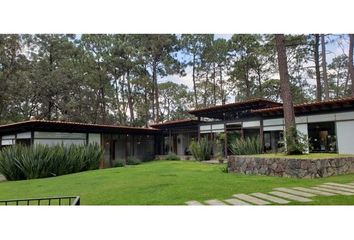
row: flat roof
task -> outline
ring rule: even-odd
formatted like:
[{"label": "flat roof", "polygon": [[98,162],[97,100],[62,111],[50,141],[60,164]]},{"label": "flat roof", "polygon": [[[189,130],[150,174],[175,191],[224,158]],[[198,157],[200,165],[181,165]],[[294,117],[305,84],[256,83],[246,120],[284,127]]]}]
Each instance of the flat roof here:
[{"label": "flat roof", "polygon": [[26,121],[8,124],[0,125],[0,135],[9,134],[18,132],[37,131],[62,132],[73,132],[96,133],[100,133],[135,134],[155,134],[159,132],[159,129],[149,128],[135,127],[116,125],[111,125],[95,124],[74,122],[60,121],[36,120],[30,120]]},{"label": "flat roof", "polygon": [[233,114],[237,112],[246,112],[251,113],[251,110],[261,109],[273,107],[281,107],[283,103],[276,102],[269,100],[261,98],[255,98],[253,99],[227,104],[214,106],[198,109],[192,110],[187,113],[189,113],[199,117],[205,117],[219,119],[224,119],[225,115],[229,113]]},{"label": "flat roof", "polygon": [[192,119],[179,119],[181,120],[176,120],[168,121],[160,123],[150,125],[151,127],[160,129],[171,128],[189,127],[198,126],[199,123],[201,123],[203,122],[198,120]]},{"label": "flat roof", "polygon": [[[297,114],[322,111],[340,110],[349,109],[354,109],[354,97],[348,97],[344,98],[338,99],[333,99],[321,101],[313,101],[305,103],[299,104],[295,104],[294,106],[294,110]],[[253,113],[257,113],[266,116],[279,115],[283,114],[283,108],[284,107],[280,106],[278,107],[264,108],[262,109],[252,110]]]}]

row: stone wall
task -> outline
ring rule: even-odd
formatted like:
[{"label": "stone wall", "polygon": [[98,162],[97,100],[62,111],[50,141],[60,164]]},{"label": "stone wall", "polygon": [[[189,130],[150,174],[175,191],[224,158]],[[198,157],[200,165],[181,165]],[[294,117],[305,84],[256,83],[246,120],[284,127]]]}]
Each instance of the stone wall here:
[{"label": "stone wall", "polygon": [[354,173],[354,157],[329,158],[323,159],[314,159],[308,160],[306,159],[278,158],[254,157],[248,156],[228,156],[228,172],[235,172],[247,174],[252,174],[287,177],[302,178],[315,178],[331,176],[350,173]]}]

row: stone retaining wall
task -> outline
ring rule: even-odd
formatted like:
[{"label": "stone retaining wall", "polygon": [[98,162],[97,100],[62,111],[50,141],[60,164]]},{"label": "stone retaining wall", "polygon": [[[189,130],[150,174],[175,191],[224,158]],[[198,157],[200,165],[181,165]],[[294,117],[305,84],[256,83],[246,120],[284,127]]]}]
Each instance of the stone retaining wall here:
[{"label": "stone retaining wall", "polygon": [[278,158],[254,157],[248,156],[228,156],[228,172],[235,172],[247,174],[252,174],[287,177],[302,178],[315,178],[331,176],[350,173],[354,173],[354,157],[329,158],[323,159],[314,159],[308,160],[306,159]]}]

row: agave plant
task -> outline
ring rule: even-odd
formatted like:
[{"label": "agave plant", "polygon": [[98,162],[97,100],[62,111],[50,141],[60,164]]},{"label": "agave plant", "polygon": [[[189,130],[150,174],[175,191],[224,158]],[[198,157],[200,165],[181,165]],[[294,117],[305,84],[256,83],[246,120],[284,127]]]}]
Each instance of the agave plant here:
[{"label": "agave plant", "polygon": [[201,161],[210,160],[211,154],[212,145],[211,144],[206,138],[203,138],[198,141],[200,142],[192,141],[189,147],[190,151],[195,159],[198,161]]},{"label": "agave plant", "polygon": [[18,180],[40,178],[49,177],[84,171],[89,170],[97,169],[103,154],[102,148],[97,144],[95,145],[85,145],[87,146],[71,145],[67,147],[63,145],[50,146],[44,145],[26,146],[18,145],[7,147],[0,151],[0,173],[4,175],[7,180]]},{"label": "agave plant", "polygon": [[238,138],[231,142],[230,141],[229,147],[231,152],[235,155],[245,155],[258,154],[262,153],[262,148],[260,138],[258,137],[251,138],[247,137],[248,138]]}]

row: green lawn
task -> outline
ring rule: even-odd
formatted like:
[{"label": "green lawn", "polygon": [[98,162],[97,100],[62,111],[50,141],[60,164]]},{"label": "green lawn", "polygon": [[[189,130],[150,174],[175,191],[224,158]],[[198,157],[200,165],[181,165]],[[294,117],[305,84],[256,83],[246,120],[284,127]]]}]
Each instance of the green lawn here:
[{"label": "green lawn", "polygon": [[255,157],[260,157],[279,158],[287,158],[306,159],[319,159],[330,158],[349,157],[354,157],[354,155],[346,154],[327,153],[314,153],[298,155],[287,155],[284,153],[265,153],[267,154],[263,154],[249,155]]},{"label": "green lawn", "polygon": [[[268,192],[277,187],[314,186],[326,182],[348,183],[354,181],[354,174],[318,179],[296,179],[262,176],[254,176],[224,173],[221,169],[226,165],[212,165],[203,163],[186,161],[156,161],[135,166],[97,170],[57,177],[42,179],[8,182],[0,182],[0,199],[40,197],[67,195],[79,195],[83,205],[171,205],[182,204],[189,200],[195,200],[202,201],[210,199],[224,199],[229,198],[236,193]],[[334,196],[332,197],[314,197],[310,204],[354,204],[354,196]]]}]

